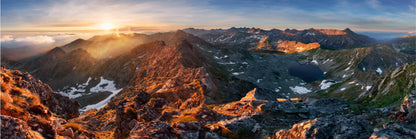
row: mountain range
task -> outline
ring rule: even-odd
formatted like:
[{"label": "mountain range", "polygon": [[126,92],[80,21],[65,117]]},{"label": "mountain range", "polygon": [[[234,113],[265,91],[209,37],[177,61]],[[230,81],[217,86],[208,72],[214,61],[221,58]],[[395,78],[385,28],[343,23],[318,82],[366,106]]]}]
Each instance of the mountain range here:
[{"label": "mountain range", "polygon": [[[2,82],[2,138],[20,137],[25,138],[208,138],[323,138],[329,137],[342,138],[411,138],[416,136],[416,102],[416,61],[414,36],[407,36],[387,42],[379,43],[368,36],[357,34],[347,28],[343,30],[326,29],[286,30],[265,30],[257,28],[237,28],[208,30],[190,28],[171,32],[144,34],[112,34],[95,36],[87,40],[79,39],[62,46],[54,48],[41,55],[17,61],[3,60],[1,72]],[[13,127],[19,124],[21,128]]]}]

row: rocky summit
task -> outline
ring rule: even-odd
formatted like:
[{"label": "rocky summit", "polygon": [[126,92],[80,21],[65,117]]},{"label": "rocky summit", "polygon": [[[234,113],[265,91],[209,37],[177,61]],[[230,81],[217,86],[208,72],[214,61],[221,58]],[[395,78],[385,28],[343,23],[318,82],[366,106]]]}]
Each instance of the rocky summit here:
[{"label": "rocky summit", "polygon": [[17,61],[2,59],[1,76],[1,138],[8,138],[193,138],[221,139],[226,138],[411,138],[416,138],[416,56],[412,53],[415,47],[410,35],[389,42],[377,43],[370,37],[358,34],[347,28],[343,30],[325,29],[287,30],[250,28],[237,28],[208,30],[190,28],[171,32],[148,34],[135,33],[99,35],[86,39],[78,39],[60,47],[56,47],[43,54]]}]

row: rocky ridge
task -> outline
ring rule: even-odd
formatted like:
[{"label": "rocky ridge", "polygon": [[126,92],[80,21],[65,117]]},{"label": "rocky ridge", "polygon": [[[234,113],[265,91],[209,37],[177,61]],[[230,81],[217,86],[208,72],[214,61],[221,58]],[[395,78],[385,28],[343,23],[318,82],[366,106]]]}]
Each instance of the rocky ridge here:
[{"label": "rocky ridge", "polygon": [[0,115],[2,123],[1,128],[1,138],[57,138],[60,136],[66,136],[65,131],[70,129],[72,136],[84,136],[89,135],[89,137],[93,137],[93,135],[86,134],[78,132],[73,133],[74,128],[66,128],[67,120],[68,119],[76,117],[80,114],[78,110],[80,106],[77,101],[53,92],[50,87],[39,80],[34,79],[30,74],[21,72],[16,70],[7,70],[3,64],[1,70],[1,115]]}]

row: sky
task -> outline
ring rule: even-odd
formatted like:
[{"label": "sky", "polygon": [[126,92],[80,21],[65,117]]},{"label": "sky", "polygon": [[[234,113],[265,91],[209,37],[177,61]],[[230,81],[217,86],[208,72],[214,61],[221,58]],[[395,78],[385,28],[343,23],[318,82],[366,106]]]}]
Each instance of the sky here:
[{"label": "sky", "polygon": [[29,47],[52,47],[61,46],[79,38],[88,39],[95,35],[129,31],[143,33],[148,33],[166,31],[173,31],[190,27],[206,29],[238,27],[253,27],[265,29],[307,29],[311,28],[338,29],[350,28],[354,31],[379,39],[387,40],[409,34],[416,34],[416,0],[324,0],[320,1],[314,0],[197,0],[1,0],[1,48],[17,48],[23,50]]},{"label": "sky", "polygon": [[339,29],[350,28],[354,31],[374,31],[397,32],[416,32],[416,0],[324,0],[320,1],[314,0],[209,0],[205,1],[199,0],[89,0],[1,0],[1,26],[2,32],[28,31],[96,31],[103,30],[103,24],[111,24],[112,27],[122,30],[129,29],[135,31],[150,31],[173,30],[190,27],[210,29],[215,28],[244,27],[257,27],[267,29],[276,28],[280,29],[293,28],[297,29],[318,28],[328,28]]}]

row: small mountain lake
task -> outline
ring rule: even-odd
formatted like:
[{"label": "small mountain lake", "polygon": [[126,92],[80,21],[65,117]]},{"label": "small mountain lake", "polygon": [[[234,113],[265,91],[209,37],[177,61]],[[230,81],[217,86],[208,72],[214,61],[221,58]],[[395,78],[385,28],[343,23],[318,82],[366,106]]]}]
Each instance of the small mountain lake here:
[{"label": "small mountain lake", "polygon": [[304,81],[308,83],[312,82],[316,80],[323,79],[325,78],[323,71],[319,68],[315,66],[307,64],[303,65],[296,65],[289,67],[289,69],[288,70],[290,75],[301,78]]}]

